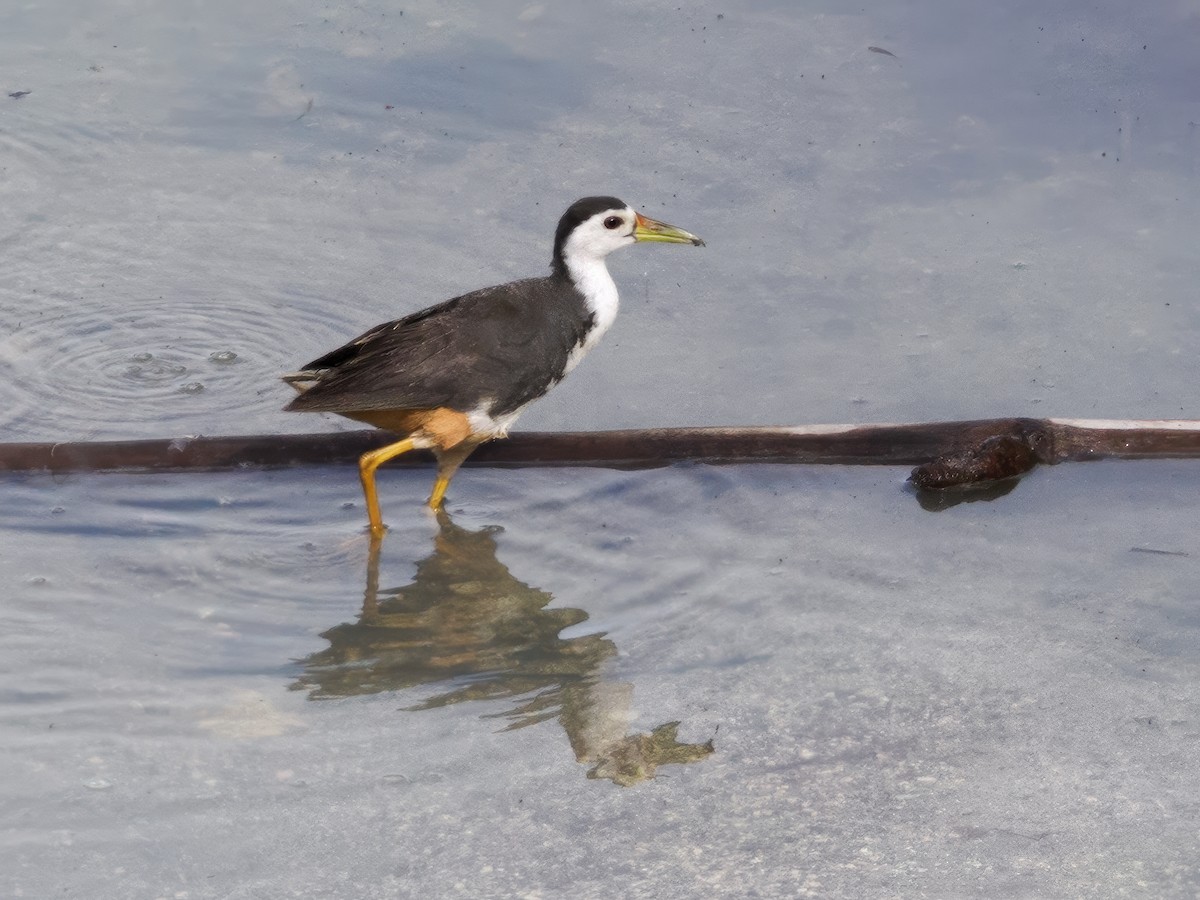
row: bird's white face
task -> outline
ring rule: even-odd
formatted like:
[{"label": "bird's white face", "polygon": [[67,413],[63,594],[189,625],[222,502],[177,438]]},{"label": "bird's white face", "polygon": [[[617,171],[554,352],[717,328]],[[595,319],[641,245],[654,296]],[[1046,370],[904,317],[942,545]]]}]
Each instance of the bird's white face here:
[{"label": "bird's white face", "polygon": [[602,259],[618,248],[633,244],[636,240],[637,214],[631,207],[622,207],[603,211],[592,216],[575,227],[566,241],[563,255],[579,260],[591,260]]}]

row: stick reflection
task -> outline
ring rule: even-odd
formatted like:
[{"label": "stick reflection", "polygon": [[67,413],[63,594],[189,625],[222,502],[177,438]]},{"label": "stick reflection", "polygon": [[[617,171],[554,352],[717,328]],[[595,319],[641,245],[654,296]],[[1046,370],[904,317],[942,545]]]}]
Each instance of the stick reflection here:
[{"label": "stick reflection", "polygon": [[647,734],[630,733],[633,685],[603,679],[604,663],[618,652],[613,642],[599,633],[561,639],[560,631],[588,619],[585,610],[549,606],[554,596],[517,580],[496,557],[496,526],[473,531],[456,526],[446,512],[440,510],[433,552],[419,563],[412,584],[379,590],[380,539],[372,539],[368,559],[364,605],[358,621],[339,624],[322,635],[331,645],[302,661],[305,671],[292,688],[309,691],[311,700],[408,689],[423,684],[443,684],[445,688],[409,710],[424,710],[472,700],[514,699],[515,705],[496,716],[508,719],[507,731],[557,718],[567,734],[577,760],[591,765],[587,775],[627,786],[654,777],[659,765],[694,762],[712,753],[712,742],[689,744],[676,741],[678,722],[665,723]]}]

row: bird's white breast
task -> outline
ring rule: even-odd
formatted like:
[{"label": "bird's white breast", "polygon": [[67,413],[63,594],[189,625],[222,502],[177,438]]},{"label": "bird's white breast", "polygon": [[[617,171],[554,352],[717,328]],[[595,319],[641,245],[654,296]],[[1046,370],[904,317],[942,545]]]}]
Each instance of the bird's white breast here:
[{"label": "bird's white breast", "polygon": [[569,245],[564,256],[566,265],[572,281],[583,296],[586,305],[593,318],[592,328],[586,333],[583,341],[572,350],[567,361],[564,376],[576,366],[613,324],[619,308],[619,297],[617,289],[603,259],[572,252]]}]

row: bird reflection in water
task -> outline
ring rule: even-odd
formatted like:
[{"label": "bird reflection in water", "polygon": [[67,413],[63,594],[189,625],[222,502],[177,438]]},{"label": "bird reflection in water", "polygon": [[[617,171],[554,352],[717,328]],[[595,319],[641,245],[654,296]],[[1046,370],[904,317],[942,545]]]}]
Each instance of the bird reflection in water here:
[{"label": "bird reflection in water", "polygon": [[379,590],[380,538],[371,538],[363,611],[358,621],[335,626],[322,635],[331,645],[302,661],[304,673],[292,687],[316,699],[396,691],[426,684],[446,683],[449,687],[408,710],[424,710],[472,700],[515,699],[515,706],[495,716],[509,719],[507,731],[557,718],[566,732],[578,761],[591,765],[588,778],[605,778],[625,787],[654,777],[660,765],[698,761],[713,752],[712,741],[690,744],[676,741],[678,722],[665,723],[647,734],[630,733],[633,685],[605,680],[601,671],[618,649],[601,633],[561,639],[560,632],[589,618],[584,610],[549,606],[554,596],[517,580],[496,557],[496,526],[473,531],[458,527],[443,509],[437,512],[439,528],[432,553],[418,564],[413,583],[394,589]]}]

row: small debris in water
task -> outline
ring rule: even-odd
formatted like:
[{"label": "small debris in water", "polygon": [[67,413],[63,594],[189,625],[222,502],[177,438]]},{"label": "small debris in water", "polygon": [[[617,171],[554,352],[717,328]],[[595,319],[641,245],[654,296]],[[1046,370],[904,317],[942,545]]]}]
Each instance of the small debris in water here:
[{"label": "small debris in water", "polygon": [[112,788],[112,783],[104,779],[96,778],[83,783],[85,787],[91,790],[106,790]]},{"label": "small debris in water", "polygon": [[190,382],[180,387],[180,393],[191,394],[197,394],[205,390],[204,384],[200,382]]},{"label": "small debris in water", "polygon": [[9,97],[15,99],[20,99],[32,93],[31,91],[15,91],[8,94]]},{"label": "small debris in water", "polygon": [[215,363],[224,365],[233,363],[237,361],[238,357],[237,353],[231,350],[223,350],[214,352],[209,355],[209,360]]},{"label": "small debris in water", "polygon": [[869,46],[867,49],[871,52],[891,56],[889,57],[898,58],[895,54],[888,50],[880,47],[874,46]]},{"label": "small debris in water", "polygon": [[1157,555],[1186,557],[1191,556],[1187,551],[1176,551],[1145,547],[1135,547],[1131,547],[1131,552],[1150,554]]}]

